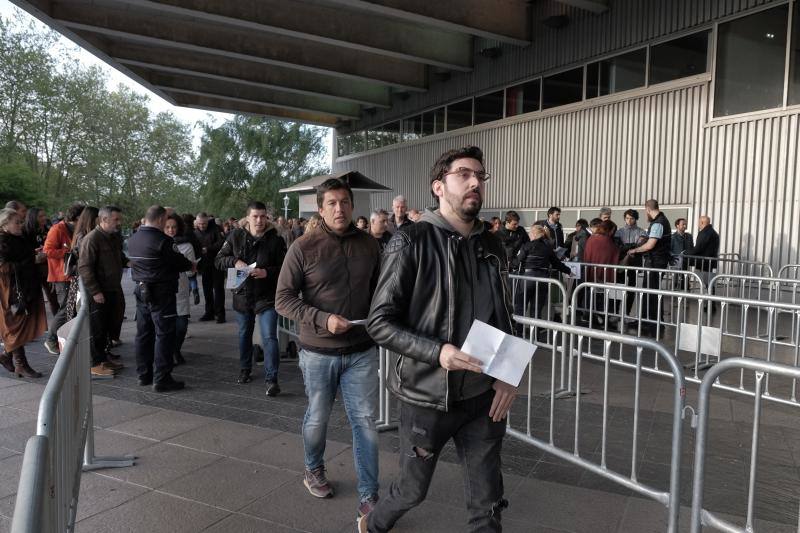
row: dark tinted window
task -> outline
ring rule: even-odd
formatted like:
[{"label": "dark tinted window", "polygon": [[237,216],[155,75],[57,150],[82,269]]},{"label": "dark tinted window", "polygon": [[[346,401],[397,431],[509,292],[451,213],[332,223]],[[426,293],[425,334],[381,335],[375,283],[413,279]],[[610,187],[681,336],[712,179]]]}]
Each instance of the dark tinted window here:
[{"label": "dark tinted window", "polygon": [[473,125],[472,124],[472,100],[470,99],[448,105],[447,108],[447,130],[450,131]]},{"label": "dark tinted window", "polygon": [[532,81],[517,85],[506,89],[506,116],[508,117],[531,112],[538,111],[540,102],[540,80],[537,79]]},{"label": "dark tinted window", "polygon": [[708,57],[709,32],[704,31],[650,47],[650,84],[655,84],[703,73],[707,71]]},{"label": "dark tinted window", "polygon": [[368,149],[380,148],[381,147],[397,143],[400,141],[400,121],[387,124],[368,130],[367,135]]},{"label": "dark tinted window", "polygon": [[723,116],[783,106],[783,97],[788,9],[787,4],[776,8],[764,11],[719,25],[716,64],[714,103],[714,116]]},{"label": "dark tinted window", "polygon": [[403,131],[403,139],[404,141],[416,139],[422,136],[422,115],[418,115],[402,121]]},{"label": "dark tinted window", "polygon": [[474,124],[480,124],[491,121],[498,120],[503,118],[504,92],[501,90],[496,92],[476,97],[475,100],[475,111]]},{"label": "dark tinted window", "polygon": [[543,79],[542,95],[543,103],[542,108],[546,109],[581,101],[583,94],[583,68],[578,68],[547,77]]},{"label": "dark tinted window", "polygon": [[586,97],[590,98],[612,94],[645,86],[647,53],[644,48],[587,65],[587,88]]},{"label": "dark tinted window", "polygon": [[800,104],[800,6],[796,4],[793,13],[792,34],[792,45],[791,47],[789,88],[788,101],[788,105],[795,105]]}]

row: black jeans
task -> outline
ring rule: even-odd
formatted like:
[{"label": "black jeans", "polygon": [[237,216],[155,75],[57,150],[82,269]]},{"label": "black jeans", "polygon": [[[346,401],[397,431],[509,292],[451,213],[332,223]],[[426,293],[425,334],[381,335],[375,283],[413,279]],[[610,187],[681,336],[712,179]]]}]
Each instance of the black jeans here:
[{"label": "black jeans", "polygon": [[[643,296],[645,301],[644,311],[641,316],[655,322],[659,315],[658,310],[659,302],[658,295],[648,294]],[[658,272],[647,272],[645,280],[645,288],[654,289],[660,289],[661,283],[661,274]],[[650,268],[665,269],[668,265],[666,261],[653,261],[649,259],[645,259],[644,266]],[[656,328],[656,323],[650,323],[649,328]]]},{"label": "black jeans", "polygon": [[57,330],[66,323],[67,302],[70,282],[54,282],[53,285],[56,292],[59,308],[50,323],[47,334],[47,340],[50,341],[57,342]]},{"label": "black jeans", "polygon": [[120,293],[110,292],[104,292],[105,303],[99,304],[90,296],[89,301],[90,319],[91,349],[92,365],[95,366],[108,360],[106,354],[111,331],[112,331],[116,309],[122,296]]},{"label": "black jeans", "polygon": [[205,303],[205,310],[204,315],[208,317],[225,317],[225,273],[213,267],[202,273],[202,284]]},{"label": "black jeans", "polygon": [[135,339],[135,350],[138,376],[144,378],[148,378],[152,376],[155,384],[170,376],[173,366],[173,356],[176,345],[176,294],[168,290],[154,288],[150,292],[150,298],[148,303],[142,302],[141,289],[137,283],[134,293],[137,305],[136,317],[137,327],[137,333]]},{"label": "black jeans", "polygon": [[467,532],[501,532],[501,510],[508,505],[503,498],[503,484],[500,453],[507,422],[492,422],[488,414],[495,391],[491,390],[477,397],[454,403],[448,413],[401,402],[400,430],[400,473],[390,486],[389,491],[368,516],[368,530],[373,533],[388,532],[406,512],[424,501],[442,448],[452,437],[461,461],[468,518]]}]

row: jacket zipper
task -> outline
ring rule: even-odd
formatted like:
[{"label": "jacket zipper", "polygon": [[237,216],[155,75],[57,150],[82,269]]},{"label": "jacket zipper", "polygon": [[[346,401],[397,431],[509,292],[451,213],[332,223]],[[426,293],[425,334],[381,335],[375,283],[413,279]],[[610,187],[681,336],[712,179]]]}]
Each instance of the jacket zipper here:
[{"label": "jacket zipper", "polygon": [[497,261],[498,273],[500,277],[501,286],[503,293],[503,306],[505,310],[511,329],[513,330],[513,318],[509,313],[508,308],[506,304],[507,300],[507,289],[505,280],[502,275],[500,259],[495,255],[487,252],[487,257],[492,257]]},{"label": "jacket zipper", "polygon": [[[448,253],[447,270],[448,292],[448,320],[447,343],[452,339],[453,322],[454,294],[453,287],[452,262],[454,262],[453,241],[456,240],[456,246],[459,238],[451,235],[448,239]],[[449,371],[445,370],[446,385],[445,396],[445,411],[449,411]]]}]

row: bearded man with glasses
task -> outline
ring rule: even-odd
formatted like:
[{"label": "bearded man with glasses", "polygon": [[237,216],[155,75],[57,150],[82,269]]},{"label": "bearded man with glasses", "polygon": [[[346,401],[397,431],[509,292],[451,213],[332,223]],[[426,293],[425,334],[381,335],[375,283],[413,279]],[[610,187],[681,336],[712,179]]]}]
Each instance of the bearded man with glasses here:
[{"label": "bearded man with glasses", "polygon": [[504,420],[517,393],[517,388],[483,374],[478,360],[460,350],[473,322],[478,319],[511,334],[511,302],[507,284],[507,262],[502,244],[478,218],[485,192],[485,183],[490,177],[484,169],[482,150],[473,146],[445,152],[432,167],[430,189],[439,209],[427,210],[418,223],[398,230],[386,246],[381,271],[369,315],[368,332],[377,343],[400,356],[389,377],[391,391],[401,400],[400,429],[400,473],[385,496],[368,515],[359,519],[359,531],[388,532],[404,514],[424,500],[442,448],[453,438],[463,466],[469,531],[501,531],[501,510],[508,505],[503,496],[500,453],[506,425]]}]

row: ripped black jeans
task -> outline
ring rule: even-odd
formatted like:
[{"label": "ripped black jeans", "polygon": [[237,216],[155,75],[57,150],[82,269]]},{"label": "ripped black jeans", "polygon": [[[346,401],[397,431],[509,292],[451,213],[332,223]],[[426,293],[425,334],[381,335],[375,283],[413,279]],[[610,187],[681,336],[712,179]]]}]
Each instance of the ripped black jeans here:
[{"label": "ripped black jeans", "polygon": [[502,532],[501,512],[508,504],[503,498],[503,485],[500,454],[507,421],[493,422],[488,415],[495,390],[490,390],[477,397],[454,403],[448,413],[401,402],[400,429],[400,472],[391,485],[389,491],[368,516],[368,530],[373,533],[388,532],[406,512],[424,501],[442,448],[452,438],[455,443],[462,467],[465,497],[468,514],[468,532]]}]

